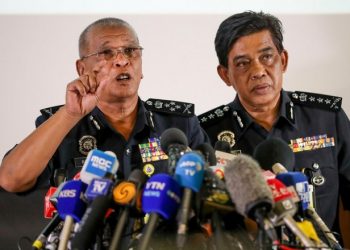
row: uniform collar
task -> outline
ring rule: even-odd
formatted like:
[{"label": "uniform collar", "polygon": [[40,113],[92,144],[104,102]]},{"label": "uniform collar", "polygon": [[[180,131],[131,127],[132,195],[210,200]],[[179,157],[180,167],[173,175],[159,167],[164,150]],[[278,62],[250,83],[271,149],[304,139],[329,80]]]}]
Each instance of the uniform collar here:
[{"label": "uniform collar", "polygon": [[235,125],[235,127],[238,127],[242,134],[254,121],[253,120],[243,106],[240,101],[238,97],[238,95],[237,94],[234,100],[234,101],[229,104],[230,108],[231,108]]},{"label": "uniform collar", "polygon": [[290,98],[287,92],[282,89],[281,94],[281,101],[279,115],[279,119],[283,119],[287,121],[290,125],[296,127],[295,109],[295,105],[294,104]]},{"label": "uniform collar", "polygon": [[[137,114],[137,118],[133,134],[137,133],[141,131],[146,127],[144,126],[150,126],[149,122],[147,118],[146,112],[148,112],[145,107],[141,99],[139,98],[138,97],[137,110],[138,108]],[[94,124],[97,130],[101,130],[101,129],[106,127],[110,127],[102,111],[97,107],[95,107],[92,111],[89,116],[89,120]]]},{"label": "uniform collar", "polygon": [[[242,134],[254,121],[249,114],[245,109],[241,103],[238,97],[238,95],[237,94],[234,100],[234,101],[229,104],[230,108],[232,109],[234,121],[236,124],[235,128],[236,127],[238,126]],[[295,114],[294,110],[295,110],[294,104],[291,100],[287,92],[282,89],[281,94],[281,100],[278,120],[282,119],[287,121],[287,122],[293,126],[296,126],[295,118]]]}]

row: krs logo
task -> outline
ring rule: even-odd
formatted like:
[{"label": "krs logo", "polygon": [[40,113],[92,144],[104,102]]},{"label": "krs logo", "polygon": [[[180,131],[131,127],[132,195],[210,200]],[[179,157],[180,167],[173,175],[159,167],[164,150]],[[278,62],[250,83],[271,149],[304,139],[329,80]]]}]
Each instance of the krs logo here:
[{"label": "krs logo", "polygon": [[72,190],[67,189],[69,190],[63,190],[59,193],[59,197],[62,198],[71,198],[76,197],[76,190],[72,189]]}]

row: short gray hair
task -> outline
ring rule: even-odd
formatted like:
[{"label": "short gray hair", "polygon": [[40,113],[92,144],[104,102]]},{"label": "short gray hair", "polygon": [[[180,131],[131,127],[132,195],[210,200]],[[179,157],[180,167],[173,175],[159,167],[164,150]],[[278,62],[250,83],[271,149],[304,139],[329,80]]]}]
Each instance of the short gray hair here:
[{"label": "short gray hair", "polygon": [[84,56],[84,51],[88,46],[88,42],[89,42],[87,38],[88,33],[93,29],[97,27],[118,27],[123,26],[127,28],[134,33],[137,40],[138,42],[138,38],[137,35],[135,31],[131,25],[125,21],[118,18],[109,17],[105,18],[99,19],[92,23],[84,29],[79,38],[79,55],[80,57]]}]

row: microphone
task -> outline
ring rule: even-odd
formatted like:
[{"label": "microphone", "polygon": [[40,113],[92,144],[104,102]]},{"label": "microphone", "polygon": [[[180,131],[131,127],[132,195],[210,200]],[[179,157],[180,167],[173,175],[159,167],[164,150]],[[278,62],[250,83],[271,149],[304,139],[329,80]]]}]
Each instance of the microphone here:
[{"label": "microphone", "polygon": [[76,180],[72,180],[64,183],[64,185],[61,190],[58,197],[57,210],[60,217],[64,221],[64,225],[60,237],[60,243],[58,249],[61,250],[65,250],[67,247],[67,245],[72,228],[74,221],[79,222],[84,213],[86,208],[86,204],[82,199],[84,191],[86,190],[86,184],[80,181]]},{"label": "microphone", "polygon": [[203,157],[205,161],[205,162],[209,164],[209,166],[213,166],[217,164],[217,161],[214,148],[208,143],[205,143],[198,145],[195,150],[199,152]]},{"label": "microphone", "polygon": [[336,250],[340,250],[344,249],[342,247],[331,231],[325,223],[317,213],[313,207],[309,207],[306,211],[307,214],[321,231],[326,238],[328,243],[331,248]]},{"label": "microphone", "polygon": [[[300,198],[301,202],[300,209],[306,216],[312,220],[312,221],[320,231],[324,237],[327,241],[330,247],[334,249],[342,249],[339,243],[328,227],[320,217],[312,206],[311,207],[310,194],[311,190],[309,189],[310,185],[308,183],[308,177],[303,174],[304,173],[298,172],[283,172],[276,175],[276,179],[278,179],[283,182],[287,186],[294,186]],[[282,168],[279,166],[280,170]]]},{"label": "microphone", "polygon": [[44,218],[48,218],[49,219],[53,218],[55,211],[56,213],[56,208],[53,202],[50,201],[50,199],[55,193],[57,189],[57,187],[53,187],[51,186],[47,192],[44,199]]},{"label": "microphone", "polygon": [[233,160],[229,162],[225,169],[225,173],[226,187],[236,207],[236,211],[243,216],[251,218],[256,221],[261,232],[266,233],[270,240],[275,244],[278,240],[277,235],[273,225],[269,220],[268,215],[271,211],[273,206],[273,198],[271,190],[262,175],[261,169],[256,161],[248,155],[241,154],[236,156]]},{"label": "microphone", "polygon": [[102,178],[109,174],[114,175],[117,171],[119,164],[115,154],[113,152],[109,151],[104,152],[97,149],[92,149],[89,153],[85,161],[80,174],[80,178],[84,183],[89,184],[95,178]]},{"label": "microphone", "polygon": [[220,179],[224,179],[225,171],[225,165],[226,167],[228,161],[230,161],[234,159],[235,155],[230,153],[230,145],[228,142],[224,141],[217,141],[215,144],[215,153],[217,162],[215,166],[211,165],[213,166],[210,167],[213,171]]},{"label": "microphone", "polygon": [[217,141],[215,144],[214,148],[216,148],[214,149],[220,151],[224,152],[229,153],[231,152],[231,148],[230,144],[226,141]]},{"label": "microphone", "polygon": [[119,164],[114,153],[108,153],[97,150],[92,150],[84,163],[84,165],[80,175],[81,180],[89,184],[85,194],[86,199],[92,203],[90,205],[86,210],[82,219],[79,227],[72,241],[72,249],[87,249],[92,243],[101,223],[103,222],[103,218],[111,204],[112,196],[110,191],[115,182],[109,179],[115,176]]},{"label": "microphone", "polygon": [[254,159],[258,162],[262,169],[271,171],[274,164],[279,163],[286,167],[285,168],[289,169],[293,169],[295,161],[295,157],[293,152],[286,142],[281,139],[272,137],[272,138],[267,139],[257,145],[254,151],[253,155]]},{"label": "microphone", "polygon": [[85,193],[85,197],[89,203],[93,202],[94,199],[99,196],[106,196],[108,195],[110,190],[114,183],[112,180],[104,178],[103,179],[99,178],[93,178]]},{"label": "microphone", "polygon": [[143,194],[142,195],[142,210],[146,213],[150,213],[149,219],[143,231],[143,235],[140,240],[137,250],[147,250],[152,235],[157,225],[160,216],[165,219],[168,220],[174,216],[178,209],[181,201],[181,188],[177,182],[170,176],[166,174],[155,174],[146,182]]},{"label": "microphone", "polygon": [[62,220],[59,215],[59,214],[56,213],[50,221],[42,231],[32,245],[34,249],[42,249],[46,242],[47,237],[48,237],[53,230],[57,227]]},{"label": "microphone", "polygon": [[50,234],[58,225],[61,221],[62,221],[60,217],[57,213],[56,206],[57,208],[57,200],[60,192],[65,184],[65,182],[63,182],[57,187],[53,187],[51,186],[47,192],[44,199],[44,218],[52,219],[39,235],[33,243],[32,245],[34,249],[40,249],[44,247],[42,246],[45,246],[47,238]]},{"label": "microphone", "polygon": [[300,229],[295,221],[292,217],[296,213],[297,209],[292,199],[292,195],[283,183],[277,179],[268,179],[267,181],[272,191],[275,203],[275,206],[273,210],[274,213],[271,217],[272,222],[277,225],[280,224],[281,219],[288,227],[301,241],[306,248],[310,248],[317,247],[313,243]]},{"label": "microphone", "polygon": [[118,249],[119,242],[121,237],[129,215],[130,209],[138,209],[137,204],[138,197],[141,193],[141,188],[145,183],[147,179],[146,175],[139,169],[134,169],[129,176],[128,181],[124,181],[119,184],[113,191],[113,199],[117,204],[124,205],[113,235],[110,245],[109,249],[111,250]]},{"label": "microphone", "polygon": [[202,157],[198,153],[192,152],[187,152],[178,160],[175,172],[175,178],[181,187],[183,187],[183,193],[181,205],[178,215],[179,215],[179,218],[177,234],[177,243],[182,247],[186,239],[178,235],[185,235],[187,231],[187,224],[189,219],[191,207],[192,193],[195,192],[199,192],[200,188],[201,188],[204,176],[204,167],[205,163]]},{"label": "microphone", "polygon": [[304,212],[308,208],[310,204],[309,193],[309,186],[308,181],[306,176],[300,172],[283,172],[285,173],[280,173],[276,175],[276,179],[280,181],[285,185],[294,187],[300,199],[299,207],[299,211]]},{"label": "microphone", "polygon": [[227,190],[226,191],[226,186],[225,182],[218,177],[211,169],[207,169],[204,174],[203,187],[201,191],[201,199],[203,203],[202,205],[201,214],[204,215],[209,214],[218,210],[225,212],[231,212],[235,211],[234,205],[231,200]]},{"label": "microphone", "polygon": [[176,164],[179,159],[183,153],[187,151],[188,143],[187,137],[186,136],[183,131],[177,128],[171,128],[167,129],[162,133],[160,141],[160,145],[162,149],[168,156],[168,160],[169,174],[173,175],[176,165]]}]

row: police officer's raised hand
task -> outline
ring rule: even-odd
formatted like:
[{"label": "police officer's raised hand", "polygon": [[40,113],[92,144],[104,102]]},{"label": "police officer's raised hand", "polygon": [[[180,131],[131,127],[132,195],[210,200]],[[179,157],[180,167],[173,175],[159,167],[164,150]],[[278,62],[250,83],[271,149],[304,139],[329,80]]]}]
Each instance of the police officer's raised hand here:
[{"label": "police officer's raised hand", "polygon": [[89,113],[98,103],[100,94],[104,84],[109,81],[108,68],[105,60],[99,62],[94,66],[92,70],[87,71],[76,79],[71,82],[67,85],[66,92],[66,103],[65,107],[68,114],[75,117],[82,117]]}]

